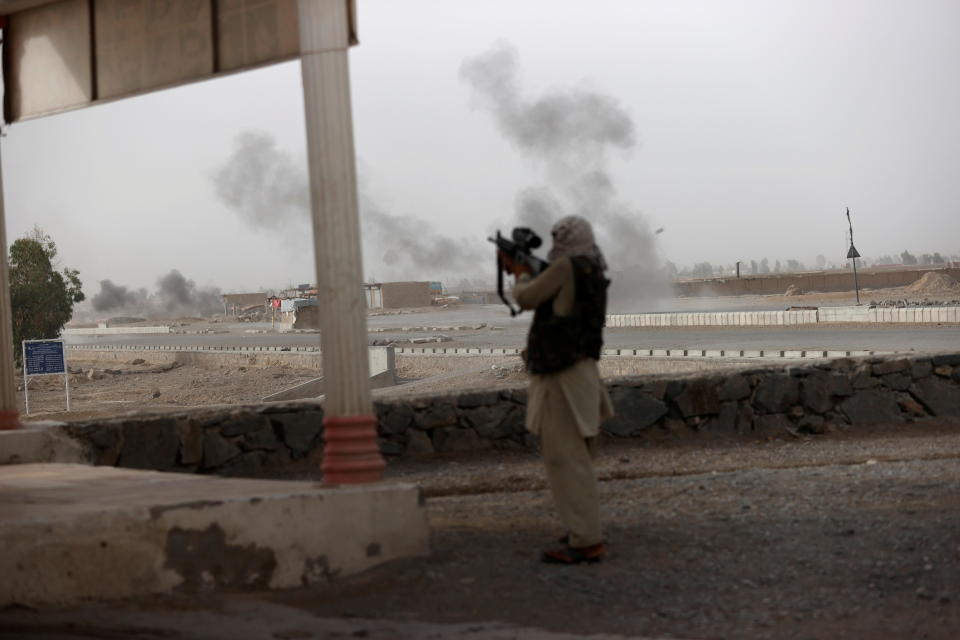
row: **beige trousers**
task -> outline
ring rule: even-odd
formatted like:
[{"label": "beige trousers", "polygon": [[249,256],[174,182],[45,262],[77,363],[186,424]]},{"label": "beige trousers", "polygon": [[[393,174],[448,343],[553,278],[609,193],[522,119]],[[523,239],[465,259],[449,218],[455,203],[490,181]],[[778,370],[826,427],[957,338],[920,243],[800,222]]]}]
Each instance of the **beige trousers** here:
[{"label": "beige trousers", "polygon": [[590,546],[602,541],[599,507],[599,496],[593,461],[598,441],[598,437],[584,438],[581,433],[566,397],[555,388],[545,389],[539,421],[541,444],[546,470],[546,474],[554,502],[560,518],[570,533],[569,545],[576,547]]}]

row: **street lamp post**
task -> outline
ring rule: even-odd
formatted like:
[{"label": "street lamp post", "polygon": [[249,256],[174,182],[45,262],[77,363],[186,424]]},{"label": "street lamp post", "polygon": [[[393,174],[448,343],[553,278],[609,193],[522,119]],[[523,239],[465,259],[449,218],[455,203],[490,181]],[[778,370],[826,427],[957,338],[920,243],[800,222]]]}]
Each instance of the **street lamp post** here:
[{"label": "street lamp post", "polygon": [[850,214],[848,206],[846,209],[846,215],[848,219],[850,238],[850,246],[847,254],[847,258],[852,260],[853,264],[853,268],[857,305],[860,305],[859,291],[856,260],[860,255],[854,245],[853,238],[852,223],[850,219]]}]

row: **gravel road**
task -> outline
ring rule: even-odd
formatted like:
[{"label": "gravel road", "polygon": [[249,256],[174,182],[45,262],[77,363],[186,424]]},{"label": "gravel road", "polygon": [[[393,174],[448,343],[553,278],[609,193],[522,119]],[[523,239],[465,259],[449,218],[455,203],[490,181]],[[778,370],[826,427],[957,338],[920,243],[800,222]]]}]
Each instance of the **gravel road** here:
[{"label": "gravel road", "polygon": [[[38,611],[10,609],[0,612],[0,638],[384,638],[566,638],[598,633],[603,637],[740,638],[954,639],[960,622],[960,421],[934,422],[790,440],[654,439],[606,442],[599,461],[602,497],[610,554],[604,564],[565,568],[539,564],[537,551],[560,533],[534,453],[490,451],[475,455],[392,463],[390,478],[419,482],[424,489],[433,533],[431,558],[404,560],[322,586],[282,592],[178,597]],[[290,469],[290,477],[311,478],[316,471]]]}]

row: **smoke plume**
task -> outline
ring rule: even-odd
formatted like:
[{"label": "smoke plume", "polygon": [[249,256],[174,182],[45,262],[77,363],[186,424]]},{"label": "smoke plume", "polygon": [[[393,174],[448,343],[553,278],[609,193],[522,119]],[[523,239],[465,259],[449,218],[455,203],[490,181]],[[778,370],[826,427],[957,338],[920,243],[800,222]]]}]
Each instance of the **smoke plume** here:
[{"label": "smoke plume", "polygon": [[[236,137],[234,151],[225,164],[214,173],[213,180],[219,198],[253,228],[296,235],[310,222],[309,185],[305,163],[278,149],[275,140],[268,134],[260,132],[243,132]],[[365,191],[361,181],[359,199],[365,270],[368,275],[375,274],[380,280],[442,280],[451,282],[481,274],[490,263],[491,250],[484,253],[480,242],[451,238],[438,233],[425,221],[414,216],[399,216],[390,214]]]},{"label": "smoke plume", "polygon": [[102,312],[109,311],[126,307],[132,307],[138,304],[139,300],[138,295],[130,290],[126,287],[114,284],[110,279],[100,281],[100,291],[91,298],[91,303],[95,311]]},{"label": "smoke plume", "polygon": [[291,223],[302,224],[305,213],[309,211],[309,195],[307,174],[304,165],[295,161],[290,154],[278,150],[274,139],[265,132],[244,131],[237,135],[233,154],[223,166],[214,173],[213,180],[218,197],[243,219],[254,227],[276,230],[289,229]]},{"label": "smoke plume", "polygon": [[209,315],[222,309],[221,291],[216,287],[198,288],[194,281],[185,278],[178,270],[174,269],[157,280],[158,288],[154,298],[157,306],[171,313]]},{"label": "smoke plume", "polygon": [[515,214],[518,225],[531,227],[543,235],[561,217],[573,214],[581,215],[593,223],[595,234],[610,266],[613,282],[610,293],[612,309],[645,306],[668,293],[669,287],[661,265],[654,234],[641,213],[619,199],[607,168],[611,152],[631,150],[636,146],[635,128],[631,117],[613,98],[582,88],[554,90],[532,99],[526,99],[519,88],[517,77],[517,53],[508,45],[499,45],[490,51],[464,61],[460,70],[460,78],[472,88],[476,103],[491,114],[501,133],[520,151],[544,170],[547,186],[528,188],[517,195]]},{"label": "smoke plume", "polygon": [[157,289],[151,293],[144,289],[133,291],[124,286],[115,284],[110,280],[100,280],[100,291],[92,297],[91,302],[94,311],[101,313],[108,313],[143,316],[154,319],[169,318],[177,316],[207,316],[222,311],[222,301],[220,289],[213,287],[202,288],[197,286],[194,281],[187,279],[178,270],[174,269],[157,280]]}]

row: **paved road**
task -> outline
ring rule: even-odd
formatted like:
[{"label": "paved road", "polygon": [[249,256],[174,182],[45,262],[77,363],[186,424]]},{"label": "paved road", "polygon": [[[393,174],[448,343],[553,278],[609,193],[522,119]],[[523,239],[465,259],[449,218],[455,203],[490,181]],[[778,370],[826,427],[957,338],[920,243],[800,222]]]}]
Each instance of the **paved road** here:
[{"label": "paved road", "polygon": [[[870,326],[866,325],[846,326],[809,325],[796,327],[716,327],[607,329],[604,342],[610,348],[785,349],[815,349],[901,351],[941,351],[960,348],[960,326],[906,326],[902,325]],[[387,331],[370,333],[370,340],[403,342],[416,337],[428,338],[443,335],[452,339],[441,344],[446,347],[518,347],[524,344],[529,315],[514,319],[501,316],[496,324],[483,317],[458,316],[437,314],[374,317],[370,318],[370,328],[427,327],[426,331]],[[74,344],[127,345],[258,346],[319,346],[319,334],[278,333],[244,334],[254,325],[243,325],[224,334],[121,335],[97,337],[70,336],[68,342]],[[474,326],[487,321],[487,326],[481,329],[447,330],[451,326]],[[430,331],[430,326],[445,327]]]}]

